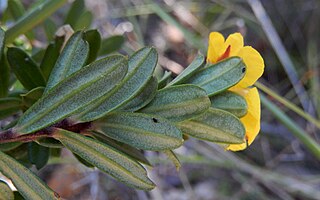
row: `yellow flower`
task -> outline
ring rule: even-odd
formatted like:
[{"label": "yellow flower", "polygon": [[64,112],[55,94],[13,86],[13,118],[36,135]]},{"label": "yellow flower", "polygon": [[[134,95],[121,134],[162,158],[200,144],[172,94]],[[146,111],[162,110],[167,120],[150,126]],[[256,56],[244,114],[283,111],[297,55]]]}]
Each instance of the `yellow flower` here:
[{"label": "yellow flower", "polygon": [[259,53],[253,48],[249,46],[244,46],[243,38],[240,33],[236,33],[229,35],[227,39],[224,38],[223,35],[217,32],[212,32],[209,37],[209,45],[207,55],[207,61],[211,63],[215,63],[219,61],[229,57],[236,56],[242,58],[246,66],[246,73],[243,79],[229,90],[237,93],[243,96],[246,100],[248,105],[248,109],[247,114],[240,119],[244,125],[246,130],[246,142],[239,144],[232,144],[227,147],[228,150],[236,151],[245,149],[249,145],[251,144],[259,132],[260,130],[260,99],[258,91],[255,87],[251,87],[260,77],[263,73],[264,69],[264,63],[263,59]]}]

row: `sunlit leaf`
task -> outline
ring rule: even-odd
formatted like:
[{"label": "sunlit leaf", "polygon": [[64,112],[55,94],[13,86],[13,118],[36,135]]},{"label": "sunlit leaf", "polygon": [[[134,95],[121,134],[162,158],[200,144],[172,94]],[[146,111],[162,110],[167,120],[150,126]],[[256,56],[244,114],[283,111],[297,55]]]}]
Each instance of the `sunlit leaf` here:
[{"label": "sunlit leaf", "polygon": [[140,112],[149,113],[155,114],[168,119],[175,122],[190,119],[195,117],[205,112],[210,106],[210,101],[205,91],[199,87],[194,85],[181,85],[177,86],[173,86],[158,91],[154,99],[145,107],[140,110]]},{"label": "sunlit leaf", "polygon": [[65,118],[66,118],[91,104],[114,88],[123,78],[127,71],[127,62],[124,56],[117,55],[113,55],[97,61],[81,69],[72,75],[62,81],[48,92],[23,114],[14,130],[21,134],[30,133],[39,130],[55,123]]},{"label": "sunlit leaf", "polygon": [[163,118],[157,116],[138,113],[115,112],[110,114],[106,116],[102,119],[98,121],[94,122],[94,127],[100,132],[116,140],[134,147],[145,150],[160,150],[174,149],[182,145],[183,141],[181,131],[167,120]]},{"label": "sunlit leaf", "polygon": [[98,168],[102,171],[107,173],[113,177],[124,183],[128,185],[139,189],[150,190],[154,188],[154,185],[151,180],[147,177],[147,173],[143,167],[136,161],[129,157],[125,154],[119,151],[108,145],[100,142],[94,139],[83,136],[79,134],[60,129],[55,130],[54,137],[59,140],[71,151]]},{"label": "sunlit leaf", "polygon": [[4,174],[7,177],[11,179],[16,188],[17,188],[24,198],[28,199],[41,200],[45,199],[48,200],[55,200],[59,199],[59,195],[53,191],[41,180],[30,170],[25,167],[18,162],[14,159],[4,153],[0,151],[0,172]]}]

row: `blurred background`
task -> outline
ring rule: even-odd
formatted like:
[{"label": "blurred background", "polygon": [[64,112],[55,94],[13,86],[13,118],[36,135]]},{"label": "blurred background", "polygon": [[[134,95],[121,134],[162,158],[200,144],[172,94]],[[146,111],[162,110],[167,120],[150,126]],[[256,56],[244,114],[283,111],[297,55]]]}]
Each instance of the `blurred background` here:
[{"label": "blurred background", "polygon": [[[175,165],[162,154],[146,152],[147,157],[153,165],[152,169],[148,168],[150,176],[157,185],[156,189],[148,192],[131,189],[96,170],[89,169],[78,163],[69,151],[63,151],[63,159],[51,159],[46,167],[37,172],[49,185],[65,199],[89,200],[130,200],[141,199],[168,200],[273,199],[295,200],[293,199],[320,199],[320,149],[319,145],[320,83],[320,2],[316,0],[196,0],[98,0],[92,1],[86,0],[81,12],[68,20],[74,29],[91,28],[98,29],[105,40],[103,44],[113,46],[115,51],[130,55],[134,51],[146,45],[155,46],[159,54],[159,65],[156,73],[159,78],[167,71],[171,71],[174,75],[180,73],[195,57],[200,52],[206,55],[208,36],[211,31],[218,31],[226,36],[238,31],[245,37],[245,45],[250,45],[260,52],[265,62],[265,72],[256,85],[260,90],[262,106],[261,131],[253,144],[243,152],[229,152],[214,144],[193,139],[186,141],[185,145],[175,151],[181,163],[181,169],[177,171]],[[67,4],[45,22],[58,27],[63,26],[71,4]],[[47,30],[40,26],[32,31],[35,36],[32,44],[37,47],[45,47],[51,39],[45,35]],[[5,16],[7,0],[0,0],[1,16]],[[36,1],[23,0],[22,4],[27,11]],[[105,49],[104,54],[111,53],[110,49]],[[36,54],[36,47],[31,51]]]}]

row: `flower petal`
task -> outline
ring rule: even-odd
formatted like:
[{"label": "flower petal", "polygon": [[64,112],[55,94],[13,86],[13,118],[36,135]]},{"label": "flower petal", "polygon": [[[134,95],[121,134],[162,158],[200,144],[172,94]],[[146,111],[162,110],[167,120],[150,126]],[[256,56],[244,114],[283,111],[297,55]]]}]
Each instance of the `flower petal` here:
[{"label": "flower petal", "polygon": [[237,84],[233,87],[237,87],[246,88],[253,85],[261,76],[263,74],[264,68],[264,63],[263,59],[260,54],[260,53],[250,46],[246,46],[242,48],[241,48],[237,56],[241,57],[246,65],[246,73],[243,79]]},{"label": "flower petal", "polygon": [[209,45],[207,55],[207,61],[209,61],[211,63],[215,63],[219,57],[221,53],[224,49],[224,44],[225,40],[223,35],[217,32],[211,32],[209,38]]},{"label": "flower petal", "polygon": [[240,33],[232,33],[234,34],[230,34],[226,40],[224,49],[225,49],[230,45],[231,47],[229,56],[231,57],[232,56],[236,56],[239,52],[242,47],[243,49],[244,44],[243,37]]},{"label": "flower petal", "polygon": [[[246,138],[248,141],[248,145],[250,145],[254,140],[258,134],[260,130],[260,97],[257,88],[253,88],[240,90],[234,90],[232,91],[236,92],[241,95],[246,99],[248,106],[248,111],[246,115],[240,119],[244,126],[245,126],[246,132]],[[247,146],[246,142],[242,144],[232,144],[227,147],[227,150],[237,151],[245,149]]]}]

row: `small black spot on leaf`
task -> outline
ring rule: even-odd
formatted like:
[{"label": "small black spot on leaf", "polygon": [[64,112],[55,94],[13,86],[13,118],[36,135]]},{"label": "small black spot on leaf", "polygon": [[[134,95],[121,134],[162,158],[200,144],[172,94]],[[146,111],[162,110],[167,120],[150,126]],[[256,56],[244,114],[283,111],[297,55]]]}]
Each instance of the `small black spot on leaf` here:
[{"label": "small black spot on leaf", "polygon": [[246,69],[247,68],[242,68],[242,73],[245,73]]},{"label": "small black spot on leaf", "polygon": [[158,123],[158,120],[156,118],[152,118],[153,122]]}]

